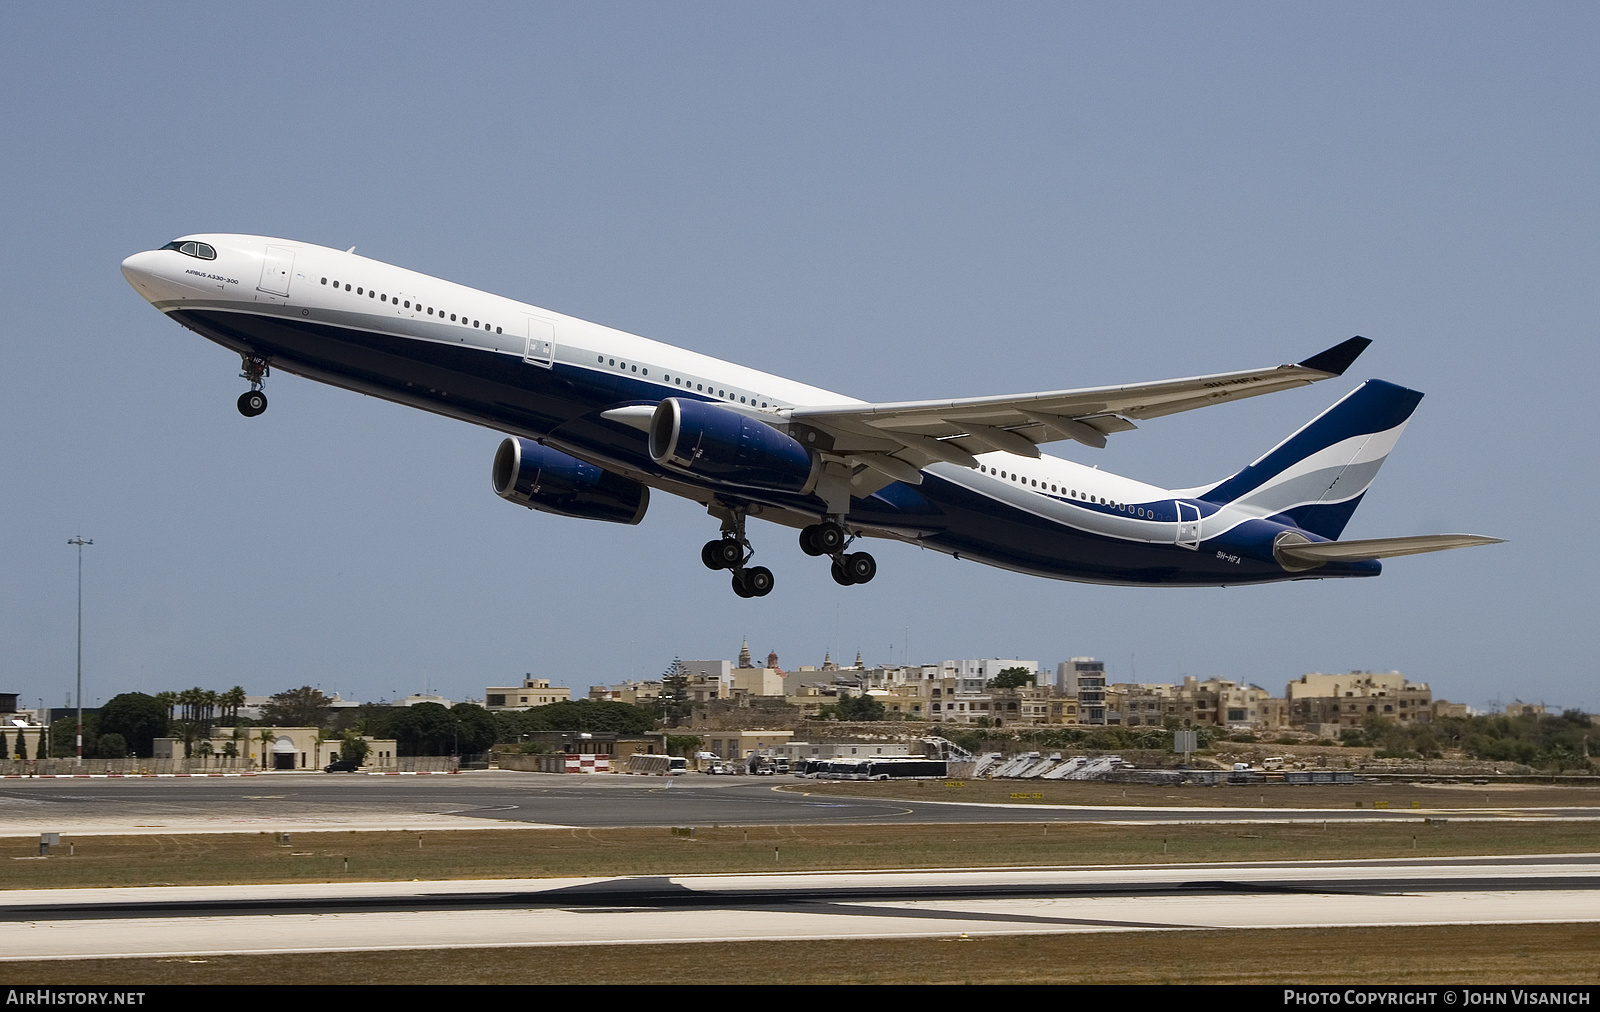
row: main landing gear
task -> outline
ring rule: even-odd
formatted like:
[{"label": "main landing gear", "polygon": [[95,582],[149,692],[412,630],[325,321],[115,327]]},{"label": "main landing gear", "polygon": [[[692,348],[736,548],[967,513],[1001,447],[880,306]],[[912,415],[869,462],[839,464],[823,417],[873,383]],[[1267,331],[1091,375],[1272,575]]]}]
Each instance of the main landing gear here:
[{"label": "main landing gear", "polygon": [[875,559],[866,552],[850,553],[846,551],[853,540],[847,534],[842,524],[831,519],[808,526],[801,531],[799,540],[802,551],[811,556],[829,555],[832,559],[831,574],[836,583],[845,586],[870,582],[876,574],[877,569]]},{"label": "main landing gear", "polygon": [[[733,591],[742,598],[763,597],[772,591],[774,581],[773,574],[765,567],[747,565],[754,555],[745,533],[746,514],[741,510],[719,508],[712,513],[722,518],[722,537],[704,544],[701,551],[702,562],[708,569],[731,571]],[[877,573],[875,558],[865,552],[848,553],[847,549],[853,541],[841,523],[833,519],[808,526],[800,532],[800,546],[810,556],[828,556],[832,559],[831,574],[836,583],[846,586],[870,582]]]},{"label": "main landing gear", "polygon": [[774,575],[765,567],[746,567],[753,555],[753,551],[745,534],[745,513],[736,510],[724,520],[721,538],[705,543],[700,556],[704,565],[711,570],[729,570],[732,575],[732,589],[740,598],[765,597],[774,587]]},{"label": "main landing gear", "polygon": [[262,389],[264,379],[270,372],[267,361],[253,356],[245,355],[243,359],[243,368],[240,376],[248,381],[251,389],[238,398],[237,405],[239,412],[246,417],[254,417],[263,413],[267,407],[267,399]]}]

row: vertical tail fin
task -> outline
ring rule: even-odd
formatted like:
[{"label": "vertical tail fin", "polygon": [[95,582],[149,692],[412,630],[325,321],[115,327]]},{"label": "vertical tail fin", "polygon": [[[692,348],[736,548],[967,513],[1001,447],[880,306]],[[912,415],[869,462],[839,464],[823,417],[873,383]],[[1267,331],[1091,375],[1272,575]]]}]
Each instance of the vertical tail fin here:
[{"label": "vertical tail fin", "polygon": [[1337,539],[1424,394],[1380,380],[1369,380],[1247,467],[1200,494],[1200,498],[1221,505],[1230,503],[1262,516],[1288,515],[1296,526],[1326,538]]}]

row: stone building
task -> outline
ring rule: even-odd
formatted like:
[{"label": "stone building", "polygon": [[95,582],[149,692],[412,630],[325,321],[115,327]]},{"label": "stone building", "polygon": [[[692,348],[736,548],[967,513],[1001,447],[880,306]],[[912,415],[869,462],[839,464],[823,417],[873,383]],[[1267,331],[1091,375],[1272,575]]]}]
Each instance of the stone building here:
[{"label": "stone building", "polygon": [[1411,683],[1401,673],[1394,671],[1384,673],[1354,671],[1346,674],[1309,673],[1289,682],[1286,689],[1290,725],[1332,737],[1346,729],[1359,729],[1369,716],[1383,717],[1403,724],[1431,722],[1433,713],[1431,691],[1427,683]]}]

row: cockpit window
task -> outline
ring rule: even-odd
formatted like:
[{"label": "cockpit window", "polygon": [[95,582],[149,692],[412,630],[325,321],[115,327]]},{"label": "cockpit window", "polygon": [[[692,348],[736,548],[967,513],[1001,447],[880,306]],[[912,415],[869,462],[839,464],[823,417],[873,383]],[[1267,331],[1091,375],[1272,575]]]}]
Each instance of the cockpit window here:
[{"label": "cockpit window", "polygon": [[206,260],[215,260],[217,255],[215,250],[211,245],[193,241],[173,241],[160,248],[164,250],[174,250],[190,256]]}]

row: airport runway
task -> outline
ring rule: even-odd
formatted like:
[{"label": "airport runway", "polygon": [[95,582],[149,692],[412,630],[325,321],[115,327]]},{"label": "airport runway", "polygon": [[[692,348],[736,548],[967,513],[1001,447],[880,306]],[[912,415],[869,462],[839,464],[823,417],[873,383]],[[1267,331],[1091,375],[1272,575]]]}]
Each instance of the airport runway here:
[{"label": "airport runway", "polygon": [[[1496,818],[1598,819],[1600,808],[1397,810],[1299,808],[1164,808],[967,804],[947,802],[892,801],[773,790],[781,784],[807,784],[796,778],[644,778],[620,776],[572,776],[492,771],[448,776],[355,776],[317,773],[228,778],[0,779],[0,836],[31,836],[45,831],[84,835],[130,833],[518,827],[601,827],[1018,822],[1192,823],[1196,822],[1410,820],[1437,814],[1453,819]],[[1305,800],[1315,801],[1314,788],[1306,788]]]},{"label": "airport runway", "polygon": [[489,881],[0,891],[0,960],[365,950],[749,940],[760,938],[934,937],[1146,930],[1492,923],[1561,923],[1600,920],[1600,856],[1484,858],[1167,866]]}]

